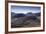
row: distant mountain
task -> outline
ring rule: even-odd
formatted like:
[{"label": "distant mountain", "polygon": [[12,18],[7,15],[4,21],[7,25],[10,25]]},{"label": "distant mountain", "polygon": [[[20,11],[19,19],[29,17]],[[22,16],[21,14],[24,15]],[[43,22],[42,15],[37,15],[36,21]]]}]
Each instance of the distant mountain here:
[{"label": "distant mountain", "polygon": [[12,12],[11,13],[11,18],[17,18],[27,16],[40,16],[40,13],[26,13],[28,14],[21,13],[17,13],[19,14]]},{"label": "distant mountain", "polygon": [[32,14],[26,14],[26,16],[32,16]]},{"label": "distant mountain", "polygon": [[21,13],[17,14],[13,17],[19,18],[20,17],[24,17],[26,15],[24,14]]},{"label": "distant mountain", "polygon": [[27,16],[40,16],[41,13],[40,12],[38,13],[32,13],[30,12],[25,15]]},{"label": "distant mountain", "polygon": [[15,18],[14,17],[16,14],[13,12],[11,12],[11,18]]},{"label": "distant mountain", "polygon": [[41,13],[35,13],[36,16],[40,16]]},{"label": "distant mountain", "polygon": [[17,14],[13,12],[11,12],[11,18],[15,18],[24,17],[25,15],[26,14],[19,13]]}]

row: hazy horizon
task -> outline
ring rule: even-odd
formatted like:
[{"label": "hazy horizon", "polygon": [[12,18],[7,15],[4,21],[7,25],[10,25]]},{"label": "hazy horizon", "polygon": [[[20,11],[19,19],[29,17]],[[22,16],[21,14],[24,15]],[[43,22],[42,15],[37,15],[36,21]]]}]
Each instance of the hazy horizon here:
[{"label": "hazy horizon", "polygon": [[25,14],[29,12],[35,13],[39,13],[40,11],[40,7],[36,7],[28,6],[11,6],[11,12],[18,13],[24,13]]}]

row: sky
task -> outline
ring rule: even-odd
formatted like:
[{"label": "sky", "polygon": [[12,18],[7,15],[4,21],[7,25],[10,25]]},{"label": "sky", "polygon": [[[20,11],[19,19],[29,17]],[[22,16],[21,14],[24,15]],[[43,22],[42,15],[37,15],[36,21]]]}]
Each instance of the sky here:
[{"label": "sky", "polygon": [[40,12],[40,7],[28,6],[11,6],[11,12],[18,13],[24,13],[25,14],[29,12],[36,13]]}]

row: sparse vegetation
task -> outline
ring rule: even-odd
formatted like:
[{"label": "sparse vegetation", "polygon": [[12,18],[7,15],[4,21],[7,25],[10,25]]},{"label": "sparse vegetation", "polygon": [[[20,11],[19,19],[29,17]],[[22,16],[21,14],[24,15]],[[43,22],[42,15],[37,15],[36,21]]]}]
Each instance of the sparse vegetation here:
[{"label": "sparse vegetation", "polygon": [[[28,13],[24,15],[25,14],[17,14],[13,16],[10,17],[12,17],[11,20],[11,26],[12,28],[21,27],[39,27],[40,25],[40,13],[35,14],[31,15],[33,14],[31,13],[32,14]],[[30,14],[29,17],[27,14]],[[16,17],[16,15],[17,15],[17,16]],[[13,19],[13,17],[14,17],[14,18]]]}]

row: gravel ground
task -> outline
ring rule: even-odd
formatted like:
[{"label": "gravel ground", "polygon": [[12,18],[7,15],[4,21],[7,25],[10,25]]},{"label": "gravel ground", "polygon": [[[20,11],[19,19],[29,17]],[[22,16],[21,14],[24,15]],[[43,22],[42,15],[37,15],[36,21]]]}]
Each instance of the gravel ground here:
[{"label": "gravel ground", "polygon": [[23,27],[39,27],[40,25],[40,19],[33,19],[25,17],[21,17],[19,18],[15,18],[11,20],[11,26],[12,28]]}]

